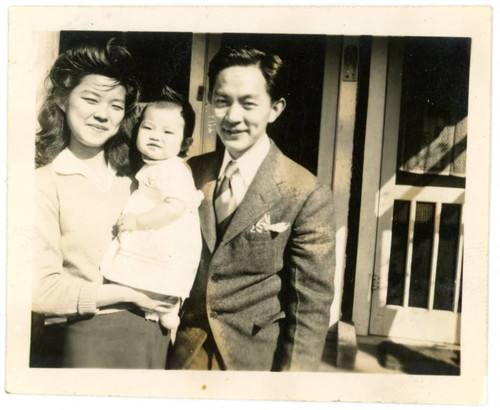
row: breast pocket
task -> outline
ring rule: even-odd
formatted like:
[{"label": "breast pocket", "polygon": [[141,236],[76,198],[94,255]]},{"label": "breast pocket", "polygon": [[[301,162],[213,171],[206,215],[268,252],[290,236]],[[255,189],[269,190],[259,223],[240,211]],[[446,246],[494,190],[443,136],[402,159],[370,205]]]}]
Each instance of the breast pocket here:
[{"label": "breast pocket", "polygon": [[262,242],[271,241],[277,237],[279,233],[269,231],[265,232],[253,232],[249,229],[245,234],[245,239],[249,241],[250,242]]},{"label": "breast pocket", "polygon": [[248,273],[274,273],[280,271],[283,266],[283,256],[288,236],[287,232],[278,233],[269,231],[265,232],[254,232],[247,230],[244,234],[240,244],[246,250],[245,254],[248,256],[249,260],[245,261]]},{"label": "breast pocket", "polygon": [[273,239],[260,237],[261,238],[249,240],[245,238],[241,243],[246,252],[240,252],[241,259],[237,262],[244,265],[247,273],[254,274],[272,273],[276,272],[276,261],[279,256],[276,243]]}]

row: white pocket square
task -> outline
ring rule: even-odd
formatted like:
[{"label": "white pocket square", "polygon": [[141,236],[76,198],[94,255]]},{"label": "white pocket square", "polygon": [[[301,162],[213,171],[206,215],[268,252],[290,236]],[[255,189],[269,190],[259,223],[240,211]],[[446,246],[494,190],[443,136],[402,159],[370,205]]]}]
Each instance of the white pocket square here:
[{"label": "white pocket square", "polygon": [[285,231],[289,228],[290,224],[287,222],[282,222],[271,224],[270,215],[269,213],[266,213],[257,223],[253,225],[250,231],[252,233],[256,233],[275,232],[280,233]]}]

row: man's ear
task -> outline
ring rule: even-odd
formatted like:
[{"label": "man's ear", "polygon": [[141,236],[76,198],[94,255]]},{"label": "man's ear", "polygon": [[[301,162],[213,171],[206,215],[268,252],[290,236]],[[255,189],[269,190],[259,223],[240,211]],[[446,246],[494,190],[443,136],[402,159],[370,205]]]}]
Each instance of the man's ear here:
[{"label": "man's ear", "polygon": [[273,102],[272,105],[272,109],[268,122],[271,123],[275,121],[281,114],[284,110],[286,106],[286,101],[283,97],[278,100]]}]

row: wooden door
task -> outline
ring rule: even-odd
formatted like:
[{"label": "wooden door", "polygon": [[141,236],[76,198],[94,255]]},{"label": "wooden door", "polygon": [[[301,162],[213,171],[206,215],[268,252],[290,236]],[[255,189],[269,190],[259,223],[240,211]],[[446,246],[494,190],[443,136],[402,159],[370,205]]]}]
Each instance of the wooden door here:
[{"label": "wooden door", "polygon": [[[460,335],[462,256],[463,252],[463,228],[462,213],[465,195],[465,156],[468,61],[468,43],[460,44],[464,64],[450,74],[449,66],[457,67],[455,61],[439,65],[435,57],[428,61],[421,57],[450,45],[444,40],[415,41],[401,38],[389,41],[384,133],[383,137],[378,212],[377,238],[372,289],[372,305],[369,328],[371,334],[436,342],[459,343]],[[453,50],[445,49],[444,54]]]}]

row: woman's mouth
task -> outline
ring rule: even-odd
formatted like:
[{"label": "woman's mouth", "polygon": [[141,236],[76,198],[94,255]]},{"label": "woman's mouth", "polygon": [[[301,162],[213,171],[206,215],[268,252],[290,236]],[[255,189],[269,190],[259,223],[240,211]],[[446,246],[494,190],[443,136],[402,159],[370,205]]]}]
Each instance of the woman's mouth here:
[{"label": "woman's mouth", "polygon": [[101,131],[106,131],[109,129],[106,126],[98,124],[89,124],[90,127],[96,130]]}]

